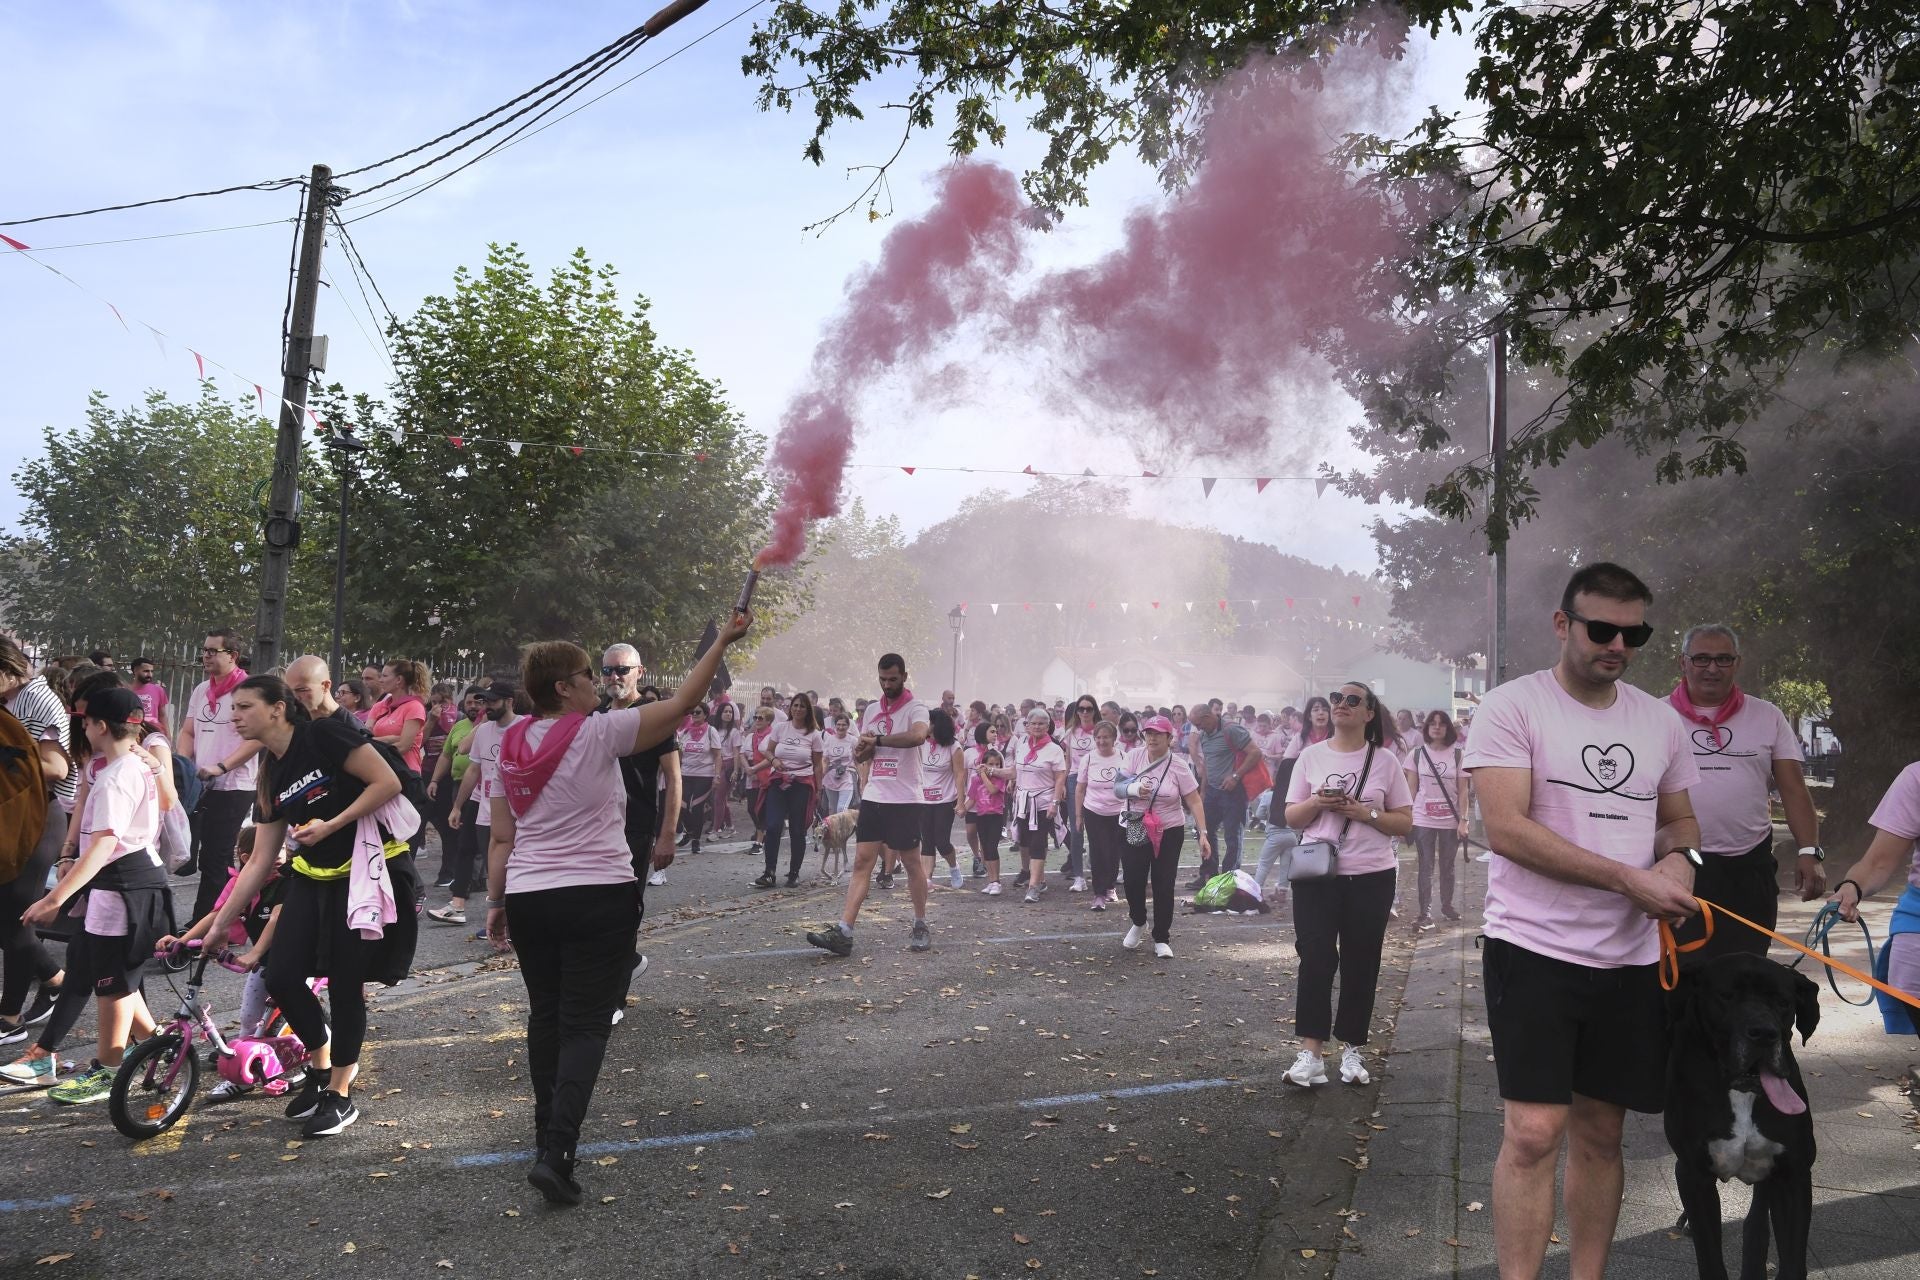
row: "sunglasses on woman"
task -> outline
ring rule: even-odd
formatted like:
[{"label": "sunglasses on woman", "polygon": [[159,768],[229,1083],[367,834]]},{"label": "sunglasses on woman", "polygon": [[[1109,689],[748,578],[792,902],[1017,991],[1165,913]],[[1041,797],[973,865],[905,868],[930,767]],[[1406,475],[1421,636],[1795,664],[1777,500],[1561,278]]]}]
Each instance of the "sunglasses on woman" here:
[{"label": "sunglasses on woman", "polygon": [[1567,610],[1563,610],[1570,622],[1578,622],[1585,625],[1589,639],[1596,645],[1608,645],[1617,637],[1622,637],[1627,647],[1634,648],[1643,647],[1652,637],[1654,630],[1653,625],[1644,623],[1626,626],[1582,617]]},{"label": "sunglasses on woman", "polygon": [[1327,700],[1332,707],[1358,707],[1364,705],[1367,701],[1366,695],[1346,693],[1341,691],[1335,691],[1327,695]]}]

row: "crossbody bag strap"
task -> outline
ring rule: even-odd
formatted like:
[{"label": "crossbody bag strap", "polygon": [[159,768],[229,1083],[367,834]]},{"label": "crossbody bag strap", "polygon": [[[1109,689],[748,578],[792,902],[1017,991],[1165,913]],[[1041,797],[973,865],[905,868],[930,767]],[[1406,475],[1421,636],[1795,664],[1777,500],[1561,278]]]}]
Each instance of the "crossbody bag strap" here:
[{"label": "crossbody bag strap", "polygon": [[1428,766],[1448,805],[1450,812],[1457,822],[1460,818],[1459,811],[1448,789],[1445,780],[1441,778],[1424,744],[1420,748],[1421,757],[1426,760]]},{"label": "crossbody bag strap", "polygon": [[[1374,758],[1375,747],[1370,744],[1363,762],[1363,767],[1354,785],[1357,790],[1345,793],[1351,798],[1358,799],[1358,791],[1363,790],[1371,771],[1371,765]],[[1340,835],[1334,842],[1336,849],[1343,844],[1353,822],[1351,817],[1344,821]]]}]

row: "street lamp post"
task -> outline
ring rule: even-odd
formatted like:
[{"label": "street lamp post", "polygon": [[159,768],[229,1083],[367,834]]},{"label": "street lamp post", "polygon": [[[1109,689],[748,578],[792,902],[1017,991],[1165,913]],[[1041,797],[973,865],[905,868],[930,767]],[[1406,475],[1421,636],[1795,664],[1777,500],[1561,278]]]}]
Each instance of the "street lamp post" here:
[{"label": "street lamp post", "polygon": [[958,673],[958,665],[960,645],[964,637],[964,628],[965,616],[962,607],[956,606],[948,613],[948,621],[953,634],[953,650],[952,681],[950,686],[954,691],[957,700],[959,696]]},{"label": "street lamp post", "polygon": [[330,667],[333,678],[341,679],[343,656],[344,597],[347,560],[347,539],[352,455],[366,451],[368,446],[343,427],[337,427],[327,435],[326,447],[334,452],[340,485],[340,504],[338,520],[332,639]]}]

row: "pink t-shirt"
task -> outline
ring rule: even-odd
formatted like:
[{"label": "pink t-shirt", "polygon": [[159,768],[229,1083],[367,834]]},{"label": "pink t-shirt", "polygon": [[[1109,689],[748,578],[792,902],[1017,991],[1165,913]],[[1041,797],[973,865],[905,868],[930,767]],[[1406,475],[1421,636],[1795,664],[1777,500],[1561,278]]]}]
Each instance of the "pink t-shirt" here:
[{"label": "pink t-shirt", "polygon": [[698,727],[681,729],[676,737],[681,759],[681,770],[684,777],[712,778],[717,774],[714,752],[722,746],[722,735],[703,721]]},{"label": "pink t-shirt", "polygon": [[1116,748],[1112,754],[1103,756],[1096,750],[1086,758],[1079,776],[1083,806],[1087,812],[1107,816],[1114,816],[1123,812],[1124,802],[1114,792],[1114,781],[1126,771],[1126,757]]},{"label": "pink t-shirt", "polygon": [[[1616,684],[1616,702],[1602,711],[1588,707],[1566,694],[1550,669],[1516,679],[1487,693],[1475,719],[1476,731],[1464,754],[1465,769],[1507,767],[1531,770],[1530,818],[1583,849],[1641,870],[1652,866],[1658,796],[1686,791],[1699,781],[1684,725],[1667,703],[1623,682]],[[1599,968],[1654,964],[1659,957],[1656,924],[1621,894],[1552,879],[1501,856],[1496,849],[1489,868],[1484,933],[1568,963]]]},{"label": "pink t-shirt", "polygon": [[1054,805],[1055,778],[1069,769],[1066,754],[1059,744],[1049,739],[1042,740],[1042,745],[1030,752],[1031,739],[1016,738],[1010,747],[1007,762],[1015,771],[1013,789],[1017,812],[1050,810]]},{"label": "pink t-shirt", "polygon": [[154,724],[165,725],[164,712],[170,702],[170,697],[165,686],[158,681],[152,681],[143,686],[129,686],[141,703],[147,720]]},{"label": "pink t-shirt", "polygon": [[822,736],[818,731],[806,732],[799,729],[789,720],[782,720],[775,723],[765,751],[774,758],[776,774],[791,781],[812,782],[813,758],[816,753],[823,754]]},{"label": "pink t-shirt", "polygon": [[[1285,750],[1283,759],[1297,759],[1308,745],[1312,745],[1311,738],[1311,731],[1305,730],[1292,737]],[[1332,735],[1329,729],[1327,736],[1319,740],[1326,741]]]},{"label": "pink t-shirt", "polygon": [[953,780],[954,747],[940,745],[930,738],[921,746],[922,803],[941,804],[958,801],[959,796]]},{"label": "pink t-shirt", "polygon": [[1067,729],[1062,736],[1065,742],[1069,763],[1069,772],[1077,778],[1084,776],[1085,762],[1096,746],[1096,739],[1092,730],[1083,730],[1077,726],[1077,716],[1075,725]]},{"label": "pink t-shirt", "polygon": [[[244,741],[232,725],[232,692],[227,693],[216,705],[208,705],[209,682],[203,681],[192,690],[187,703],[187,722],[192,726],[193,760],[196,767],[214,767],[244,745]],[[257,782],[258,752],[236,768],[213,778],[205,784],[207,788],[218,791],[253,791]]]},{"label": "pink t-shirt", "polygon": [[1870,825],[1891,835],[1914,842],[1908,876],[1908,885],[1920,890],[1920,761],[1907,766],[1895,779],[1871,816]]},{"label": "pink t-shirt", "polygon": [[[618,762],[621,755],[632,750],[644,709],[636,706],[585,717],[544,789],[515,821],[515,836],[507,867],[506,892],[510,894],[570,886],[631,883],[635,879],[625,832],[626,792]],[[558,721],[538,720],[527,729],[527,746],[534,750]]]},{"label": "pink t-shirt", "polygon": [[[1359,774],[1367,764],[1367,748],[1349,752],[1337,751],[1331,739],[1306,747],[1298,757],[1288,785],[1287,804],[1297,804],[1318,790],[1337,787],[1383,813],[1410,806],[1413,801],[1400,760],[1385,744],[1374,750],[1372,763],[1364,779]],[[1339,842],[1338,871],[1342,876],[1390,871],[1398,865],[1391,838],[1365,821],[1349,820],[1330,812],[1321,812],[1301,833],[1302,841],[1326,840]]]},{"label": "pink t-shirt", "polygon": [[968,794],[970,810],[976,814],[995,815],[1004,813],[1006,800],[1005,786],[997,780],[990,782],[982,780],[977,774],[970,777]]},{"label": "pink t-shirt", "polygon": [[1153,811],[1168,829],[1185,822],[1183,798],[1198,790],[1198,782],[1187,759],[1169,748],[1168,755],[1158,762],[1150,761],[1148,747],[1143,744],[1127,754],[1125,768],[1137,778],[1133,786],[1135,811],[1151,797]]},{"label": "pink t-shirt", "polygon": [[1717,727],[1717,746],[1715,730],[1679,716],[1688,736],[1700,781],[1689,794],[1700,825],[1702,852],[1725,855],[1744,854],[1765,841],[1771,844],[1773,832],[1768,794],[1773,778],[1772,765],[1776,759],[1803,761],[1801,746],[1782,712],[1770,702],[1747,695],[1739,711]]},{"label": "pink t-shirt", "polygon": [[1412,745],[1403,756],[1404,769],[1416,776],[1418,787],[1413,797],[1413,819],[1415,827],[1454,831],[1460,818],[1456,814],[1462,803],[1458,764],[1463,752],[1462,746],[1448,747],[1428,743]]},{"label": "pink t-shirt", "polygon": [[[158,792],[151,769],[136,756],[128,754],[110,762],[97,757],[88,764],[89,793],[80,823],[78,847],[84,854],[97,835],[112,833],[115,843],[108,859],[110,864],[132,854],[142,854],[156,866],[160,861],[153,847],[158,832],[160,816]],[[88,893],[85,920],[87,931],[100,936],[118,936],[128,932],[128,918],[122,894],[96,888]]]},{"label": "pink t-shirt", "polygon": [[383,698],[370,709],[368,718],[369,732],[376,737],[403,738],[405,725],[416,721],[422,726],[411,749],[403,753],[403,759],[417,773],[421,769],[427,720],[425,704],[419,699],[409,694],[397,703],[390,698]]},{"label": "pink t-shirt", "polygon": [[[903,748],[877,746],[871,761],[868,783],[862,793],[862,801],[892,804],[920,804],[922,780],[919,747]],[[929,709],[917,699],[911,699],[887,710],[879,700],[870,703],[861,714],[857,734],[895,734],[910,732],[913,725],[929,724]]]},{"label": "pink t-shirt", "polygon": [[839,792],[850,790],[854,779],[852,754],[854,743],[853,735],[841,736],[835,733],[822,734],[821,747],[824,773],[823,780],[824,789]]}]

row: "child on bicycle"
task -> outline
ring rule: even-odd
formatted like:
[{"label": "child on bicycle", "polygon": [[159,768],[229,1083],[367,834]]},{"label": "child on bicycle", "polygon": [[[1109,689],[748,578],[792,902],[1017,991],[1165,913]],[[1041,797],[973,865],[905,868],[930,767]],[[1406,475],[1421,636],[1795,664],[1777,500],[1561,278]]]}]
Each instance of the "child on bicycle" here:
[{"label": "child on bicycle", "polygon": [[[243,1038],[265,1035],[270,1003],[263,966],[271,942],[285,880],[280,869],[287,856],[284,848],[277,853],[276,869],[230,930],[224,945],[235,947],[251,944],[236,960],[249,970],[242,998],[239,1033]],[[228,879],[210,912],[178,937],[162,937],[159,948],[204,938],[216,912],[228,901],[240,873],[253,854],[255,829],[251,823],[243,826],[236,839],[235,864],[228,873]],[[250,1093],[253,1087],[222,1078],[207,1095],[207,1102],[221,1102]],[[268,1085],[270,1095],[286,1090],[282,1081],[278,1089]]]}]

